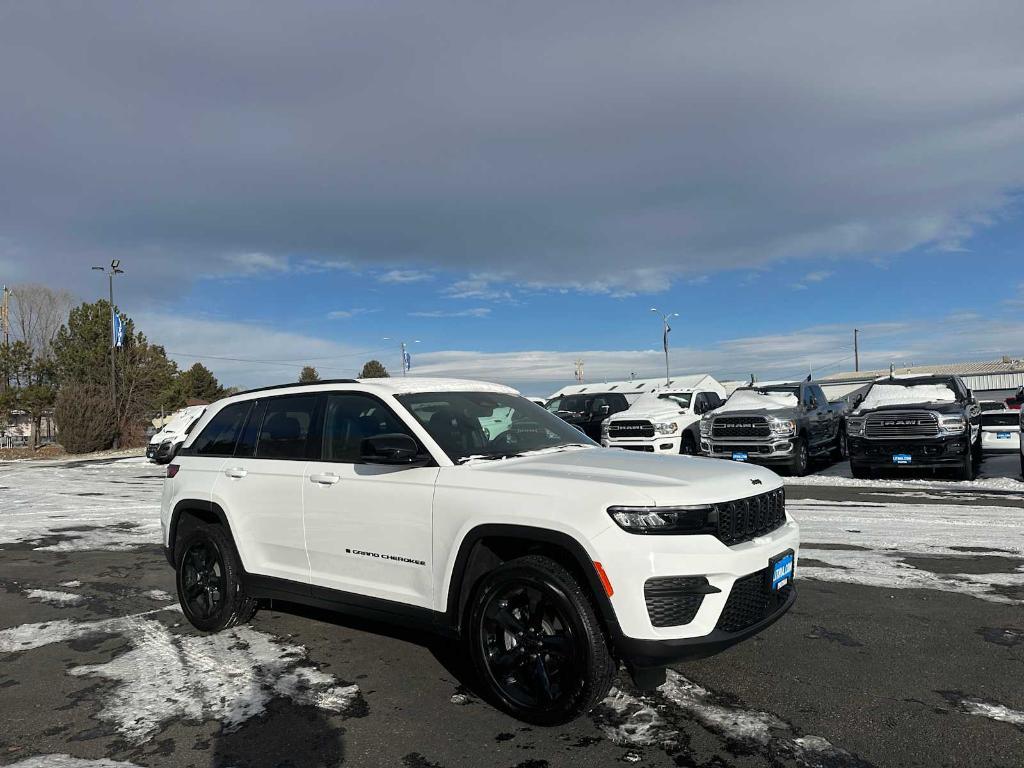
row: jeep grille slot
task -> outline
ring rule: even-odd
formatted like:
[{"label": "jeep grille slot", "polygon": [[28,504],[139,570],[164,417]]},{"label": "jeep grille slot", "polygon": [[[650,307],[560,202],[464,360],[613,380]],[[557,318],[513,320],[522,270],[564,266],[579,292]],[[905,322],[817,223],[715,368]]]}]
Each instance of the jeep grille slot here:
[{"label": "jeep grille slot", "polygon": [[744,499],[718,504],[714,507],[718,514],[718,529],[717,538],[727,545],[734,545],[768,533],[780,527],[785,521],[785,491],[781,488]]},{"label": "jeep grille slot", "polygon": [[750,417],[742,416],[718,416],[713,419],[712,426],[712,437],[717,438],[748,437],[769,437],[770,431],[766,417],[754,416]]},{"label": "jeep grille slot", "polygon": [[650,421],[640,420],[623,420],[609,423],[608,434],[609,438],[635,438],[639,437],[648,438],[654,437],[655,433],[654,426]]},{"label": "jeep grille slot", "polygon": [[765,568],[735,581],[715,629],[731,632],[741,631],[768,617],[784,605],[792,588],[789,584],[773,594],[770,590],[768,569]]},{"label": "jeep grille slot", "polygon": [[934,437],[939,434],[938,421],[934,413],[923,411],[887,411],[868,415],[865,422],[865,437],[872,438]]}]

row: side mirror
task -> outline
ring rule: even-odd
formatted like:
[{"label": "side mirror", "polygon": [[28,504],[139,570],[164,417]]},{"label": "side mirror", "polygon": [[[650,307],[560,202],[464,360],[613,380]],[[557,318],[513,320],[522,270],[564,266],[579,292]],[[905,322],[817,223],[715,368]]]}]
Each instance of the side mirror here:
[{"label": "side mirror", "polygon": [[406,434],[396,433],[387,433],[373,436],[363,439],[361,445],[361,460],[368,464],[397,465],[411,465],[419,462],[419,448],[415,440]]}]

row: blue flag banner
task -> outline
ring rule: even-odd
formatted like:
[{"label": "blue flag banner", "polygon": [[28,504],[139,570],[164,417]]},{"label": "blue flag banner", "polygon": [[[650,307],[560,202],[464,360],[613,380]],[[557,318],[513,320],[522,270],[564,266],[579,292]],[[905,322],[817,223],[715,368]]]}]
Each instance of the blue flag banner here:
[{"label": "blue flag banner", "polygon": [[112,314],[114,347],[122,347],[123,343],[125,330],[123,321],[115,310]]},{"label": "blue flag banner", "polygon": [[406,352],[405,351],[404,356],[403,363],[405,371],[411,370],[411,357],[410,353]]}]

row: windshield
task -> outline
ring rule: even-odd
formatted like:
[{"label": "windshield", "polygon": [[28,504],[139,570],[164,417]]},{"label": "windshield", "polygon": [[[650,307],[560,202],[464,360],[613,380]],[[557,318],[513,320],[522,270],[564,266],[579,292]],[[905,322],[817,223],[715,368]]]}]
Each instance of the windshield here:
[{"label": "windshield", "polygon": [[766,386],[764,387],[757,387],[752,390],[754,391],[767,394],[785,394],[792,395],[795,397],[799,397],[799,387],[793,386]]},{"label": "windshield", "polygon": [[692,397],[692,393],[665,393],[658,395],[658,400],[668,400],[673,402],[680,406],[681,409],[685,409],[690,407]]},{"label": "windshield", "polygon": [[579,445],[592,446],[597,445],[576,428],[558,418],[537,404],[517,395],[487,392],[430,392],[398,395],[397,400],[404,405],[454,463],[461,463],[471,458],[490,459],[506,458],[529,452]]},{"label": "windshield", "polygon": [[891,380],[884,383],[877,383],[872,386],[859,408],[870,409],[888,406],[908,405],[934,403],[951,403],[956,401],[957,394],[951,382],[942,380],[929,382],[918,380],[910,380],[902,382],[898,380]]}]

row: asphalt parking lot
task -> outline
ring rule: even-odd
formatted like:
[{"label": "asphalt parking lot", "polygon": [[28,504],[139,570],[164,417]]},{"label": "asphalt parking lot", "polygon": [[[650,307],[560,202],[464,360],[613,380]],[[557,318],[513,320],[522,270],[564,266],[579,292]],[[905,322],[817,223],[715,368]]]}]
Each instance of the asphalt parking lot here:
[{"label": "asphalt parking lot", "polygon": [[431,638],[278,603],[261,609],[249,627],[204,637],[185,624],[175,606],[172,574],[159,552],[157,511],[161,468],[131,461],[0,463],[0,763],[28,766],[364,766],[542,768],[546,766],[1021,766],[1024,757],[1024,484],[981,480],[973,484],[892,481],[852,483],[834,469],[788,489],[790,509],[803,526],[798,602],[789,615],[755,639],[708,660],[678,666],[658,693],[639,694],[625,678],[598,709],[568,726],[546,729],[523,726],[478,699],[458,646]]}]

